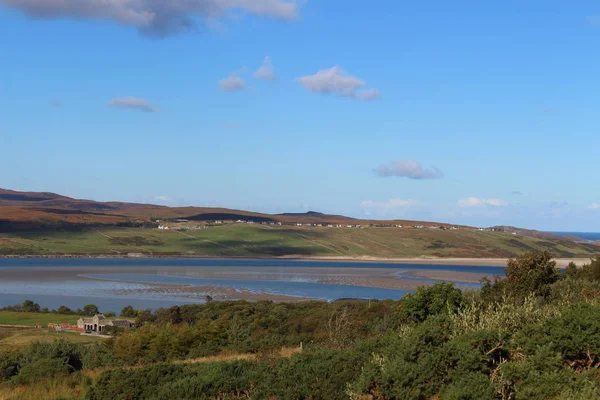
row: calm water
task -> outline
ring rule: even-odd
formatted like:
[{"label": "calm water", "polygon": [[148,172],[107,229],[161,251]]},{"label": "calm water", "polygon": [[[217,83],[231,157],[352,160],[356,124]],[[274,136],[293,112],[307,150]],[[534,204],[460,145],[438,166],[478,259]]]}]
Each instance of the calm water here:
[{"label": "calm water", "polygon": [[600,241],[600,233],[596,232],[549,232],[555,234],[567,236],[573,236],[592,241]]},{"label": "calm water", "polygon": [[[503,267],[375,263],[353,263],[318,261],[272,260],[184,259],[0,259],[0,306],[15,304],[30,298],[44,307],[55,308],[63,304],[73,308],[82,308],[85,304],[94,303],[104,311],[118,311],[128,303],[137,308],[155,308],[187,303],[201,303],[208,292],[204,293],[179,291],[175,293],[148,290],[159,284],[183,285],[204,287],[211,286],[231,288],[237,291],[293,296],[331,301],[342,298],[385,299],[399,299],[408,292],[403,290],[356,286],[347,284],[323,283],[311,280],[311,271],[316,273],[317,269],[330,268],[335,270],[334,275],[343,277],[350,276],[343,268],[362,269],[394,269],[389,273],[400,278],[434,283],[434,280],[403,276],[413,270],[440,270],[503,275]],[[206,269],[218,267],[233,278],[207,278],[192,276]],[[277,268],[274,279],[260,279],[260,275],[270,274],[264,268]],[[287,268],[294,268],[295,274],[280,273]],[[173,273],[175,268],[186,271],[184,275]],[[252,277],[252,268],[264,270]],[[236,279],[237,267],[240,272],[244,279]],[[467,283],[458,283],[462,286],[475,286]]]}]

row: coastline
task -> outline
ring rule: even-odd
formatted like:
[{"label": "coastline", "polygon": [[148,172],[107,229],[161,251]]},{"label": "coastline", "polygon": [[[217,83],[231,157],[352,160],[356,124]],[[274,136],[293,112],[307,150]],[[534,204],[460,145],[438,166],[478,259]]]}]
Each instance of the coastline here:
[{"label": "coastline", "polygon": [[[121,255],[109,254],[73,254],[51,255],[1,255],[0,259],[170,259],[190,259],[223,260],[264,260],[315,261],[337,262],[356,263],[370,263],[374,262],[388,264],[423,264],[490,267],[501,267],[505,266],[510,258],[479,258],[467,257],[445,258],[433,257],[425,256],[421,257],[399,258],[380,257],[370,256],[349,257],[341,256],[309,256],[299,255],[277,256],[242,256],[238,257],[234,256],[221,257],[217,256],[208,256],[172,255],[154,254],[150,255],[141,253],[130,253]],[[589,261],[589,258],[556,258],[557,268],[565,268],[571,261],[579,266]]]}]

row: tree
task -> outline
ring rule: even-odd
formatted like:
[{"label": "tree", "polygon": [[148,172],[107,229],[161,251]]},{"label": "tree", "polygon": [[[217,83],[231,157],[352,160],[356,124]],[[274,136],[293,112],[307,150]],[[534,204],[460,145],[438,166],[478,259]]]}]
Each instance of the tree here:
[{"label": "tree", "polygon": [[579,275],[579,271],[576,264],[575,263],[571,261],[567,266],[565,272],[566,276],[575,278]]},{"label": "tree", "polygon": [[132,318],[133,318],[137,317],[138,313],[137,312],[131,305],[126,305],[122,310],[120,314],[121,317]]},{"label": "tree", "polygon": [[505,270],[506,279],[505,284],[507,293],[513,295],[518,298],[523,298],[531,294],[545,297],[550,294],[550,285],[556,282],[560,278],[559,271],[556,267],[556,262],[552,260],[553,257],[551,253],[546,251],[521,254],[523,255],[510,259]]},{"label": "tree", "polygon": [[30,300],[25,300],[23,303],[22,308],[23,306],[23,311],[28,312],[40,312],[40,305]]},{"label": "tree", "polygon": [[57,313],[60,314],[68,314],[72,313],[72,311],[69,307],[62,305],[57,309]]},{"label": "tree", "polygon": [[590,264],[583,265],[582,269],[582,273],[583,277],[589,280],[596,281],[600,281],[600,255],[594,259],[591,260]]},{"label": "tree", "polygon": [[87,304],[89,305],[85,305],[83,309],[83,313],[86,315],[95,315],[99,313],[99,310],[97,306],[93,304]]}]

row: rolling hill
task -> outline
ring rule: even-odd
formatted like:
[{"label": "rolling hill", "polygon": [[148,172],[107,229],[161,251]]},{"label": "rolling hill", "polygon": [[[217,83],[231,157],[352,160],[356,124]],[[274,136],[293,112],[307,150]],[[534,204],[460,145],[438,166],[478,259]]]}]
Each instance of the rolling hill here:
[{"label": "rolling hill", "polygon": [[266,214],[240,210],[206,207],[169,207],[156,205],[118,202],[100,202],[72,198],[51,193],[22,192],[0,189],[0,230],[10,222],[15,226],[26,227],[29,223],[33,228],[39,225],[50,226],[54,223],[80,225],[114,225],[135,222],[147,222],[158,219],[186,219],[196,221],[230,220],[235,221],[240,219],[256,222],[273,222],[311,224],[392,224],[434,226],[452,226],[444,223],[398,220],[367,220],[320,213],[312,211],[305,213]]},{"label": "rolling hill", "polygon": [[[484,230],[466,226],[453,226],[441,223],[395,220],[391,221],[365,220],[314,212],[302,213],[266,214],[219,208],[191,207],[169,207],[146,204],[81,200],[50,193],[31,193],[0,190],[0,256],[162,256],[219,257],[312,257],[359,258],[405,258],[422,257],[453,258],[508,258],[527,251],[550,250],[558,257],[586,258],[600,255],[600,245],[566,237],[510,227],[496,227]],[[158,219],[162,225],[171,229],[159,229]]]}]

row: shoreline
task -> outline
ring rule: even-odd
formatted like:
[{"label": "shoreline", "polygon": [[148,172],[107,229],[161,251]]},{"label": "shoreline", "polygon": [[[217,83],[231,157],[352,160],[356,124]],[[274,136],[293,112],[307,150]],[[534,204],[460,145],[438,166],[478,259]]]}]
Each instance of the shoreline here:
[{"label": "shoreline", "polygon": [[[351,257],[337,256],[306,256],[300,255],[278,256],[271,257],[267,256],[229,256],[225,257],[213,256],[159,255],[149,255],[140,253],[130,254],[126,255],[102,254],[92,255],[71,254],[57,255],[1,255],[0,259],[185,259],[224,260],[258,260],[275,261],[279,260],[294,261],[313,261],[360,263],[409,264],[422,264],[466,266],[497,267],[505,267],[510,258],[485,258],[463,257],[449,258],[427,257],[418,257],[396,258],[368,256]],[[557,268],[565,268],[571,261],[579,266],[589,261],[589,258],[556,258]]]}]

